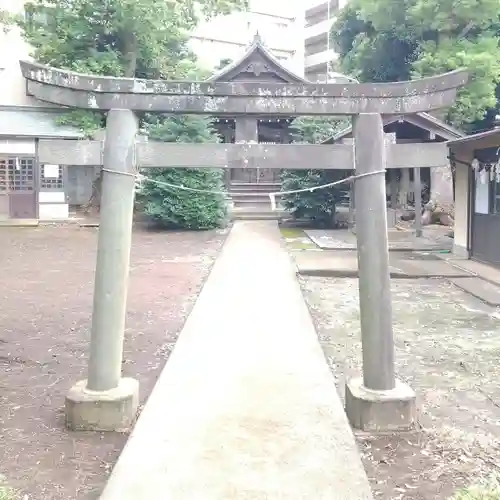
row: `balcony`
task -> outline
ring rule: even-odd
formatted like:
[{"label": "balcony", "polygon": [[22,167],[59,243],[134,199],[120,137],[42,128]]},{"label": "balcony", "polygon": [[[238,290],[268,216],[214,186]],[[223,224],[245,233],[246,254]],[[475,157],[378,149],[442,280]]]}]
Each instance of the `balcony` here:
[{"label": "balcony", "polygon": [[305,69],[308,73],[325,66],[328,62],[336,60],[338,58],[338,54],[332,49],[313,54],[305,57],[304,62]]},{"label": "balcony", "polygon": [[336,20],[336,17],[332,17],[329,21],[328,19],[313,25],[305,28],[304,32],[305,44],[307,46],[313,44],[317,42],[327,34],[329,33],[332,27]]},{"label": "balcony", "polygon": [[338,11],[340,6],[339,0],[315,0],[317,1],[312,0],[310,4],[307,8],[305,12],[306,22],[311,18],[315,18],[323,13],[330,11],[330,13],[334,13]]}]

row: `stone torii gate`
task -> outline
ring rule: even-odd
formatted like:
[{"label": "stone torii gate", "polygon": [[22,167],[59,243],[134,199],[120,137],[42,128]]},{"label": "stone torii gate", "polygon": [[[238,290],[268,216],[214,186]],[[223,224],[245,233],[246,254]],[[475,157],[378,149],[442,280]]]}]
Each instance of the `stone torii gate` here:
[{"label": "stone torii gate", "polygon": [[[395,379],[386,210],[385,175],[377,175],[388,167],[415,166],[443,165],[443,150],[437,144],[430,157],[419,157],[417,144],[385,145],[381,114],[407,114],[431,110],[452,105],[459,87],[467,82],[467,73],[459,71],[417,81],[386,84],[275,84],[248,82],[224,83],[155,81],[83,75],[23,61],[21,66],[29,94],[43,101],[70,107],[107,111],[106,137],[103,143],[96,141],[41,141],[39,147],[40,161],[53,163],[80,164],[103,165],[102,195],[88,377],[74,386],[66,398],[66,422],[71,429],[116,430],[129,426],[135,415],[138,403],[138,382],[121,377],[121,367],[128,280],[135,181],[137,167],[185,167],[200,166],[229,168],[256,165],[267,168],[302,168],[314,159],[314,168],[351,168],[354,162],[357,175],[366,174],[356,182],[357,227],[361,326],[363,358],[363,378],[349,381],[346,392],[346,410],[352,424],[359,428],[400,429],[408,427],[413,422],[415,396],[412,389]],[[354,115],[354,145],[313,146],[307,145],[209,144],[137,143],[138,122],[135,112],[153,112],[226,116],[271,115]]]}]

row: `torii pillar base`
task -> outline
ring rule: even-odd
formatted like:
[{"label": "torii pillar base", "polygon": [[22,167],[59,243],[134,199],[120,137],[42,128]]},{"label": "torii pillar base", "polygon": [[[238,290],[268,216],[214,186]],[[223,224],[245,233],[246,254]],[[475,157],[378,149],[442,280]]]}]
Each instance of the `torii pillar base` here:
[{"label": "torii pillar base", "polygon": [[133,378],[121,378],[118,387],[107,391],[92,391],[87,389],[87,380],[80,381],[72,387],[67,395],[65,404],[66,426],[71,431],[98,431],[125,432],[132,426],[137,413],[139,402],[139,383]]},{"label": "torii pillar base", "polygon": [[370,432],[394,432],[411,430],[415,426],[417,419],[416,394],[409,386],[397,380],[394,389],[383,391],[371,390],[363,386],[363,378],[351,379],[346,385],[345,398],[345,410],[352,428]]}]

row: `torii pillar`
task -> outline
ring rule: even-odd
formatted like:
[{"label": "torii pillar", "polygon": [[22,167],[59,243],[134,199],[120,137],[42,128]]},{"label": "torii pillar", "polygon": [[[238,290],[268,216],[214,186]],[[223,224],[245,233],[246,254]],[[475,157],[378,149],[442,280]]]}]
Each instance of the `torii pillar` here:
[{"label": "torii pillar", "polygon": [[385,171],[387,164],[382,115],[373,113],[355,116],[353,122],[356,174],[373,174],[359,179],[355,182],[356,227],[359,280],[359,297],[362,340],[363,377],[350,380],[346,383],[345,402],[347,415],[353,427],[370,431],[410,430],[416,419],[416,395],[410,387],[396,379],[395,374],[391,289],[389,261]]},{"label": "torii pillar", "polygon": [[132,111],[127,109],[111,109],[107,115],[103,158],[100,221],[95,278],[89,361],[87,379],[77,382],[70,390],[66,398],[66,426],[72,430],[122,431],[129,428],[135,418],[139,403],[139,381],[121,375],[126,312],[136,177],[135,150],[138,128],[138,119]]}]

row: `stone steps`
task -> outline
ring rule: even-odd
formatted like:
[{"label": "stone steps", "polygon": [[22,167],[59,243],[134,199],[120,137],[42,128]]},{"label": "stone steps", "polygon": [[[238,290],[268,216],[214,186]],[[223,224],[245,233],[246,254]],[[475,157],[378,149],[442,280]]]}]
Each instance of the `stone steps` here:
[{"label": "stone steps", "polygon": [[272,211],[270,207],[265,207],[261,208],[257,206],[253,206],[241,207],[235,206],[232,211],[232,215],[234,220],[278,220],[283,218],[288,212],[281,210]]},{"label": "stone steps", "polygon": [[233,206],[233,218],[237,220],[274,220],[281,219],[287,213],[283,210],[272,211],[271,207],[271,202],[268,193],[280,191],[280,183],[238,183],[232,182],[229,188],[229,191]]},{"label": "stone steps", "polygon": [[274,192],[279,191],[281,186],[280,183],[246,183],[232,182],[229,187],[229,193],[236,192]]}]

